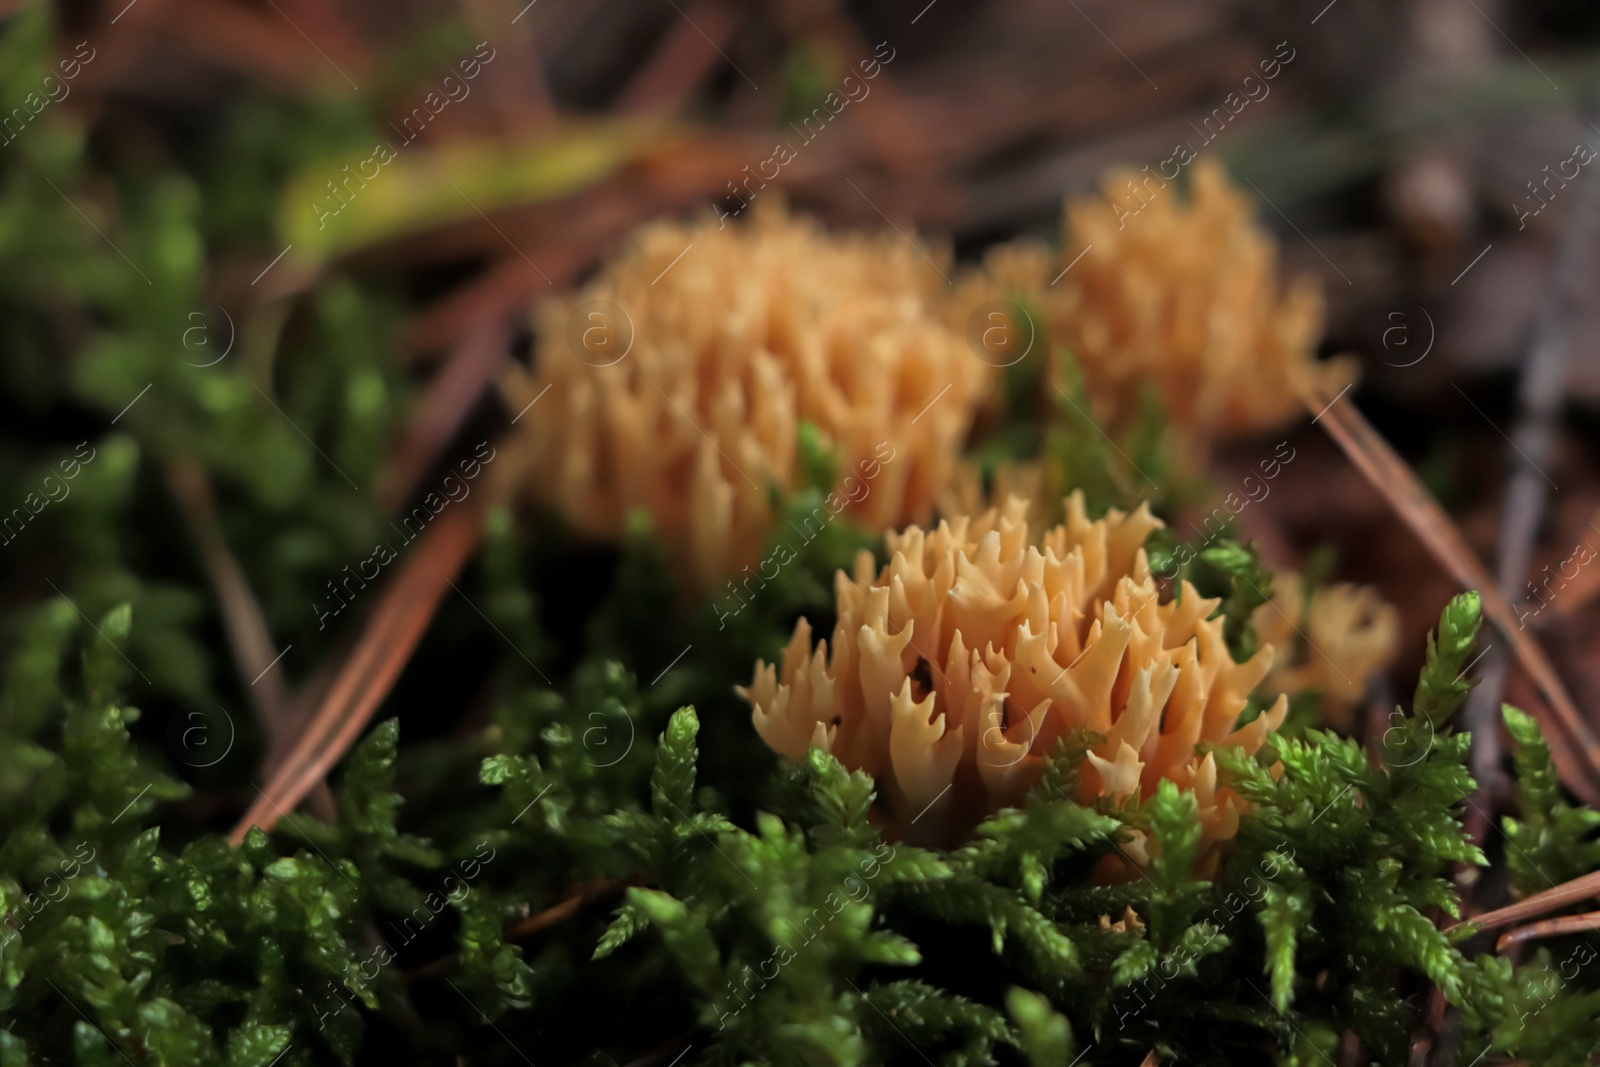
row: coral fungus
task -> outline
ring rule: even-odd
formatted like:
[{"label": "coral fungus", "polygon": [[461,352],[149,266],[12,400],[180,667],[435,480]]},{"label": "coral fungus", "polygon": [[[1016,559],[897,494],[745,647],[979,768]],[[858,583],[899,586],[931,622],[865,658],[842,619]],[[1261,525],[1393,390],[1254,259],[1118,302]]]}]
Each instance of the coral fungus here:
[{"label": "coral fungus", "polygon": [[1287,572],[1276,575],[1273,599],[1256,610],[1252,619],[1258,639],[1273,646],[1279,651],[1263,688],[1295,695],[1304,692],[1320,693],[1322,716],[1329,724],[1344,730],[1351,727],[1351,709],[1363,696],[1367,679],[1387,666],[1394,657],[1398,634],[1398,613],[1371,587],[1343,584],[1318,587],[1307,600],[1299,577]]},{"label": "coral fungus", "polygon": [[956,287],[951,321],[974,314],[981,301],[1009,296],[1043,319],[1030,327],[1046,334],[1053,351],[1064,347],[1081,368],[1098,417],[1113,426],[1125,425],[1138,411],[1139,389],[1153,386],[1173,424],[1204,440],[1261,431],[1291,420],[1301,409],[1301,397],[1309,387],[1337,391],[1354,375],[1348,359],[1320,363],[1313,357],[1323,329],[1323,303],[1314,281],[1302,278],[1282,289],[1274,240],[1255,223],[1250,205],[1217,164],[1205,159],[1195,164],[1187,202],[1163,182],[1119,169],[1106,176],[1103,196],[1076,198],[1066,208],[1059,262],[1054,262],[1036,245],[1026,241],[992,250],[983,268]]},{"label": "coral fungus", "polygon": [[1215,600],[1204,599],[1185,582],[1177,599],[1163,601],[1141,546],[1158,522],[1145,507],[1088,521],[1080,494],[1066,500],[1066,521],[1033,540],[1027,534],[1027,503],[1017,497],[982,514],[886,535],[890,561],[875,574],[869,553],[857,558],[854,575],[836,575],[838,618],[832,640],[813,649],[808,621],[800,620],[779,666],[759,663],[751,686],[738,690],[753,706],[755,727],[773,750],[797,758],[813,745],[877,777],[886,818],[896,832],[916,840],[947,841],[960,836],[987,812],[1020,802],[1064,732],[1081,728],[1101,735],[1081,769],[1081,800],[1146,798],[1167,778],[1195,794],[1208,841],[1232,837],[1243,802],[1218,783],[1214,758],[1196,751],[1204,743],[1236,745],[1254,753],[1288,711],[1284,696],[1249,724],[1237,725],[1249,695],[1269,671],[1274,652],[1265,646],[1243,664],[1232,660]]},{"label": "coral fungus", "polygon": [[703,588],[756,559],[773,520],[770,489],[791,490],[802,479],[796,439],[802,421],[816,426],[832,447],[841,472],[892,454],[865,489],[845,493],[838,507],[872,528],[925,520],[950,478],[987,370],[937,317],[944,281],[918,251],[896,235],[834,236],[781,210],[757,210],[750,226],[656,224],[641,230],[629,248],[572,302],[550,302],[538,315],[536,363],[532,374],[514,373],[504,386],[515,411],[539,399],[521,425],[516,478],[590,536],[617,538],[631,509],[645,508],[671,553]]}]

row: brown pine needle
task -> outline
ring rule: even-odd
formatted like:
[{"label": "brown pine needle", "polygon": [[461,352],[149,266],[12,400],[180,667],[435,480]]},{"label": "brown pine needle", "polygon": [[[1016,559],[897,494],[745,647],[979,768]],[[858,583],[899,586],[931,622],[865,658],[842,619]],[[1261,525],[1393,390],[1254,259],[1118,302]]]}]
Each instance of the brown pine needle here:
[{"label": "brown pine needle", "polygon": [[[588,883],[578,886],[565,898],[540,912],[504,926],[502,936],[507,940],[518,940],[565,922],[590,903],[616,894],[626,888],[629,882],[608,880]],[[402,980],[406,985],[447,972],[456,962],[459,956],[452,954],[434,960],[403,974]]]},{"label": "brown pine needle", "polygon": [[652,55],[630,77],[615,105],[619,112],[631,114],[676,113],[688,103],[707,77],[719,69],[718,64],[723,62],[721,49],[727,45],[738,25],[735,12],[718,0],[699,0],[685,11],[684,18],[672,22]]},{"label": "brown pine needle", "polygon": [[[1551,604],[1558,619],[1571,619],[1591,603],[1600,592],[1600,568],[1582,568],[1571,580],[1563,578],[1566,583],[1561,589],[1562,597]],[[1585,550],[1596,551],[1597,545],[1592,545],[1591,540],[1600,544],[1600,537],[1591,538],[1586,532],[1580,542]],[[1600,509],[1588,519],[1589,526],[1600,530]]]},{"label": "brown pine needle", "polygon": [[216,595],[228,643],[245,690],[253,704],[270,748],[281,743],[289,726],[282,669],[272,667],[280,652],[275,648],[263,612],[243,570],[226,543],[217,515],[214,494],[205,468],[191,457],[179,456],[167,463],[166,481],[200,551],[200,561]]},{"label": "brown pine needle", "polygon": [[527,937],[567,920],[589,903],[615,895],[625,889],[629,882],[616,880],[605,880],[589,883],[578,888],[572,894],[556,904],[540,912],[508,925],[505,929],[504,936],[507,940],[516,940]]},{"label": "brown pine needle", "polygon": [[[1558,738],[1551,748],[1564,783],[1589,805],[1600,805],[1600,745],[1540,646],[1519,626],[1514,611],[1474,553],[1458,527],[1406,464],[1348,400],[1310,394],[1304,398],[1310,412],[1450,576],[1467,588],[1476,589],[1486,614],[1511,646],[1513,652],[1554,712],[1554,719],[1540,724]],[[1539,707],[1529,710],[1544,720]]]},{"label": "brown pine needle", "polygon": [[297,806],[351,747],[399,675],[435,613],[442,595],[476,546],[484,525],[481,511],[466,506],[449,509],[430,525],[378,602],[358,640],[296,742],[229,837],[237,845],[253,825],[270,829],[282,814]]},{"label": "brown pine needle", "polygon": [[1502,951],[1511,946],[1527,941],[1548,937],[1582,933],[1600,930],[1600,910],[1578,915],[1558,917],[1534,923],[1502,935],[1497,944],[1497,950]]},{"label": "brown pine needle", "polygon": [[472,324],[492,316],[509,316],[530,303],[537,292],[547,288],[545,281],[518,255],[513,253],[500,258],[475,278],[409,317],[401,331],[404,343],[398,358],[407,362],[418,361],[450,348]]},{"label": "brown pine needle", "polygon": [[421,403],[415,405],[398,444],[379,477],[378,502],[383,511],[396,511],[416,490],[418,482],[434,464],[473,409],[510,352],[511,327],[507,316],[488,315],[475,320],[452,350],[441,372],[433,378]]},{"label": "brown pine needle", "polygon": [[1510,905],[1464,920],[1482,931],[1516,924],[1552,910],[1600,896],[1600,870],[1574,879]]}]

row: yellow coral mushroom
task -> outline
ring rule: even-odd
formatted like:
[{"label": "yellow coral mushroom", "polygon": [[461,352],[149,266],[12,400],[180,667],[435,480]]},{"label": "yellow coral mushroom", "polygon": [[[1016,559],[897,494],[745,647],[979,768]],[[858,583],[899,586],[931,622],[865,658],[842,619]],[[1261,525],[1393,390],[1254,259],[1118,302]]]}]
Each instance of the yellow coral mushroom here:
[{"label": "yellow coral mushroom", "polygon": [[1350,729],[1352,708],[1362,700],[1368,679],[1389,665],[1396,653],[1399,614],[1371,587],[1341,584],[1316,588],[1307,604],[1299,577],[1286,571],[1275,575],[1273,600],[1257,608],[1252,619],[1258,640],[1274,645],[1279,654],[1263,688],[1293,695],[1310,691],[1320,693],[1323,718],[1338,729]]},{"label": "yellow coral mushroom", "polygon": [[539,400],[520,422],[516,479],[589,535],[613,540],[623,532],[630,509],[646,509],[670,552],[702,590],[756,561],[772,522],[769,488],[790,489],[799,481],[796,429],[807,420],[827,437],[849,482],[842,482],[838,509],[875,528],[928,519],[936,496],[949,481],[987,371],[955,332],[936,319],[945,282],[916,249],[896,235],[830,236],[813,223],[767,208],[749,225],[659,223],[642,229],[629,248],[573,301],[550,302],[537,317],[537,361],[532,374],[515,373],[503,384],[513,411]]},{"label": "yellow coral mushroom", "polygon": [[991,253],[984,269],[957,285],[951,319],[996,313],[984,300],[1020,299],[1043,321],[1011,324],[1017,334],[1040,330],[1054,348],[1065,347],[1080,367],[1098,418],[1118,428],[1137,414],[1140,387],[1154,387],[1172,424],[1204,440],[1265,430],[1294,419],[1310,386],[1335,392],[1353,378],[1354,365],[1346,359],[1320,363],[1313,357],[1324,326],[1320,289],[1308,278],[1281,288],[1275,241],[1255,221],[1251,205],[1215,162],[1203,159],[1192,167],[1191,194],[1186,201],[1172,184],[1132,170],[1114,170],[1104,179],[1104,196],[1073,199],[1065,211],[1062,251],[1054,264],[1033,244],[1022,242]]},{"label": "yellow coral mushroom", "polygon": [[[990,485],[986,486],[982,468],[972,461],[963,461],[957,465],[950,483],[938,498],[938,510],[941,515],[974,515],[986,510],[996,502],[1015,496],[1028,500],[1039,500],[1047,469],[1043,463],[1032,461],[1000,464],[991,474]],[[1034,515],[1030,529],[1034,534],[1043,531],[1043,521],[1039,515]]]},{"label": "yellow coral mushroom", "polygon": [[[948,519],[931,532],[914,526],[886,537],[890,561],[875,573],[870,553],[858,557],[853,575],[836,575],[837,622],[831,641],[812,649],[810,624],[801,619],[779,666],[759,663],[745,696],[762,739],[780,754],[798,759],[813,745],[876,777],[890,828],[914,840],[950,841],[988,812],[1020,801],[1042,772],[1044,759],[1065,731],[1083,727],[1103,735],[1082,766],[1080,800],[1148,798],[1165,778],[1194,793],[1209,842],[1233,836],[1242,802],[1218,783],[1214,759],[1195,750],[1204,743],[1234,744],[1254,753],[1288,712],[1285,697],[1244,727],[1236,725],[1248,697],[1270,670],[1273,653],[1266,645],[1244,664],[1232,660],[1213,601],[1184,583],[1179,599],[1162,601],[1142,545],[1159,523],[1145,507],[1088,521],[1080,493],[1066,500],[1066,521],[1034,539],[1028,536],[1027,503],[1016,497],[978,516]],[[1144,859],[1139,841],[1131,858]]]}]

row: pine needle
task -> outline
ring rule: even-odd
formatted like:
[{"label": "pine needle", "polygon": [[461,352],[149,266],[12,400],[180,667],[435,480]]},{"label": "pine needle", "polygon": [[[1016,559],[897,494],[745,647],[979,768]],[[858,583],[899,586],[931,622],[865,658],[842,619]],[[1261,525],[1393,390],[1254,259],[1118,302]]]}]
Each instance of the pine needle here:
[{"label": "pine needle", "polygon": [[353,744],[398,677],[431,620],[443,594],[476,545],[484,528],[481,512],[466,507],[447,510],[428,530],[382,597],[363,631],[298,740],[229,837],[237,845],[253,825],[270,829],[282,814],[294,808],[323,778]]},{"label": "pine needle", "polygon": [[1571,698],[1542,648],[1518,625],[1515,613],[1470,547],[1459,528],[1423,485],[1418,477],[1350,402],[1309,394],[1304,398],[1308,408],[1349,458],[1453,579],[1480,594],[1484,611],[1511,646],[1513,652],[1552,709],[1556,722],[1542,724],[1559,736],[1570,738],[1573,744],[1552,746],[1565,784],[1589,804],[1600,804],[1600,743]]}]

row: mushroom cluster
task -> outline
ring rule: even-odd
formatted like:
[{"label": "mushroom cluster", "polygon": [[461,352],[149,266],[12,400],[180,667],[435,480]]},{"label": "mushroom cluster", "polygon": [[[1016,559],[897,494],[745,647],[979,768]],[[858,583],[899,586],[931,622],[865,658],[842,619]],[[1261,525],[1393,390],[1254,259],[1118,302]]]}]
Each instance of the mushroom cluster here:
[{"label": "mushroom cluster", "polygon": [[[1055,257],[1035,242],[1019,242],[991,250],[983,268],[963,279],[947,317],[954,321],[980,314],[996,320],[995,339],[1047,337],[1050,351],[1067,350],[1081,371],[1097,418],[1112,428],[1124,427],[1139,413],[1140,389],[1154,388],[1172,425],[1199,441],[1213,440],[1265,430],[1293,420],[1309,390],[1335,392],[1353,379],[1354,363],[1344,358],[1320,363],[1314,357],[1324,327],[1320,288],[1307,277],[1282,286],[1275,240],[1256,223],[1250,203],[1213,160],[1195,162],[1187,199],[1174,184],[1147,173],[1113,169],[1103,181],[1103,195],[1073,199],[1065,209],[1062,249]],[[1019,301],[1029,321],[993,309],[1001,298]]]},{"label": "mushroom cluster", "polygon": [[1299,576],[1287,571],[1275,574],[1273,599],[1256,610],[1252,618],[1258,640],[1272,644],[1279,652],[1263,687],[1292,695],[1315,691],[1320,697],[1322,721],[1344,731],[1352,727],[1352,710],[1365,695],[1367,680],[1391,664],[1396,651],[1399,626],[1398,612],[1370,587],[1342,583],[1318,587],[1307,597]]},{"label": "mushroom cluster", "polygon": [[[1081,769],[1079,800],[1148,798],[1164,778],[1195,794],[1206,840],[1217,843],[1234,835],[1244,802],[1218,783],[1215,758],[1197,750],[1208,742],[1256,751],[1287,714],[1286,696],[1243,726],[1239,722],[1251,693],[1269,672],[1274,653],[1266,644],[1245,663],[1234,663],[1213,601],[1184,582],[1176,599],[1164,599],[1147,563],[1143,542],[1160,523],[1145,507],[1089,521],[1079,493],[1065,501],[1066,522],[1030,538],[1025,500],[1013,497],[997,508],[887,535],[888,562],[880,569],[862,552],[852,574],[836,574],[837,623],[831,639],[813,648],[811,626],[800,619],[779,665],[758,663],[751,685],[738,691],[752,705],[755,729],[775,752],[798,759],[812,745],[877,778],[882,815],[891,832],[916,841],[947,844],[968,832],[986,813],[1021,801],[1064,733],[1080,728],[1100,735]],[[1124,850],[1142,863],[1143,841]]]},{"label": "mushroom cluster", "polygon": [[[537,314],[533,371],[513,371],[502,385],[514,412],[537,400],[538,408],[517,427],[512,478],[520,490],[556,507],[581,532],[600,539],[619,539],[634,509],[646,511],[670,555],[700,591],[756,561],[773,523],[772,490],[793,490],[804,476],[796,439],[803,422],[817,427],[836,459],[841,478],[819,523],[845,511],[865,525],[880,528],[929,519],[936,498],[950,480],[988,370],[937,316],[945,282],[921,252],[897,235],[835,236],[804,220],[759,205],[750,224],[727,226],[715,220],[650,225],[574,299],[547,302]],[[845,479],[872,464],[870,484]]]}]

